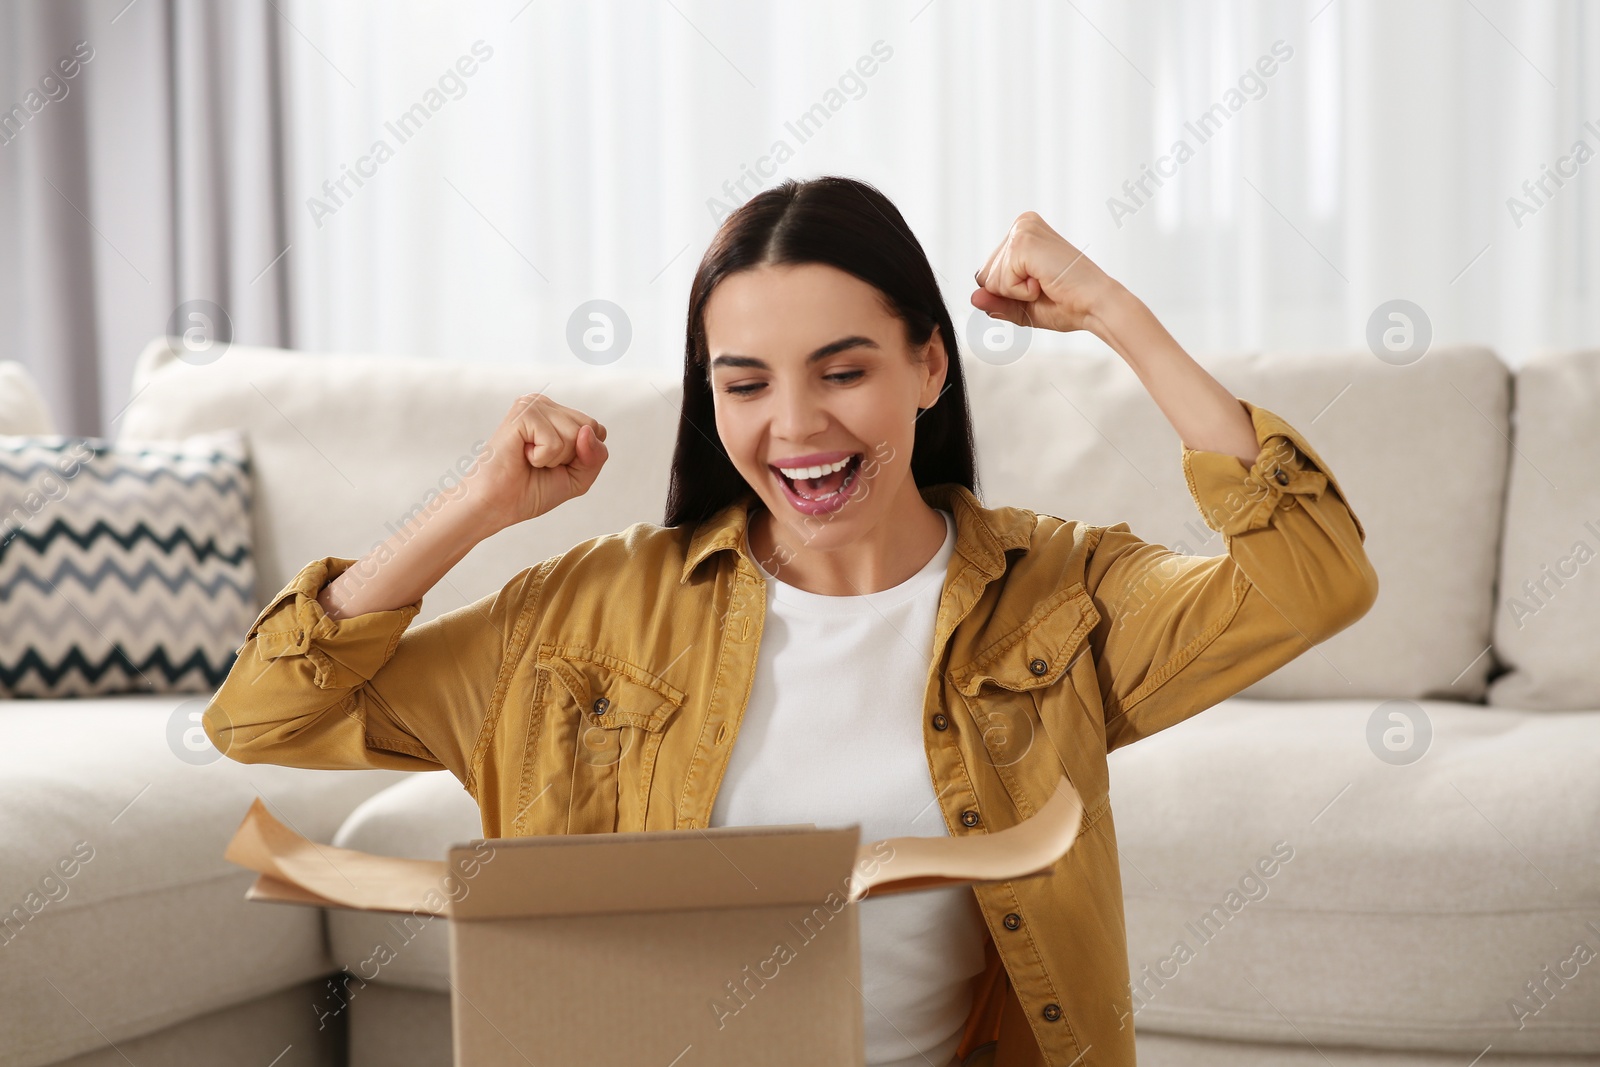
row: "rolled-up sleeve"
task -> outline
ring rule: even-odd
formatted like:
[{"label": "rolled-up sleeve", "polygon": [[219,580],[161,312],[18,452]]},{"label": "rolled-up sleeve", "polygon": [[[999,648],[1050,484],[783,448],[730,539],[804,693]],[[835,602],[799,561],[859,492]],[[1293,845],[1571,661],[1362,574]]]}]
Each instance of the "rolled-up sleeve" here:
[{"label": "rolled-up sleeve", "polygon": [[308,563],[263,609],[247,633],[230,673],[210,700],[202,716],[203,729],[217,749],[236,761],[328,769],[451,770],[471,791],[477,740],[493,709],[511,633],[530,607],[545,566],[525,568],[499,591],[412,628],[422,602],[334,620],[316,599],[323,587],[355,563],[351,559],[328,557]]},{"label": "rolled-up sleeve", "polygon": [[1182,464],[1189,490],[1207,526],[1223,535],[1226,553],[1216,556],[1186,555],[1140,539],[1123,523],[1098,528],[1085,582],[1100,617],[1090,637],[1106,720],[1108,751],[1175,724],[1236,693],[1360,619],[1377,599],[1378,577],[1364,549],[1365,531],[1333,474],[1302,435],[1275,413],[1240,399],[1256,430],[1259,453],[1250,467],[1231,454],[1182,447]]}]

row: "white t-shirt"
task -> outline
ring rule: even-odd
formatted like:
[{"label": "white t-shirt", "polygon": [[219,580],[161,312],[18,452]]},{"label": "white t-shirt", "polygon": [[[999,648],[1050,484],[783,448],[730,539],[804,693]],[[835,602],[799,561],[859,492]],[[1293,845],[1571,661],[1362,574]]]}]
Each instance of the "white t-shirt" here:
[{"label": "white t-shirt", "polygon": [[[894,836],[943,836],[948,833],[938,806],[923,741],[924,700],[939,602],[955,541],[954,517],[941,509],[948,530],[942,547],[918,573],[893,588],[857,596],[827,596],[798,589],[767,574],[767,609],[751,695],[711,816],[711,826],[813,823],[822,828],[860,823],[863,843]],[[872,1067],[946,1067],[951,1061],[971,1004],[971,979],[983,970],[984,922],[971,887],[958,885],[858,901],[866,1064]]]}]

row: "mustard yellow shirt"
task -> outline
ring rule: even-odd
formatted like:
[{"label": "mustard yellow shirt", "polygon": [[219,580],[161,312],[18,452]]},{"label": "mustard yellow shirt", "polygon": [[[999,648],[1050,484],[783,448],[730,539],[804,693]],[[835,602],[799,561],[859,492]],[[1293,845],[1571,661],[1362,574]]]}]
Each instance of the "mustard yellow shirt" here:
[{"label": "mustard yellow shirt", "polygon": [[[993,1041],[995,1065],[1133,1065],[1133,1026],[1118,854],[1108,795],[1107,753],[1204,711],[1363,617],[1379,591],[1362,527],[1333,476],[1303,437],[1274,413],[1245,401],[1262,451],[1249,469],[1231,454],[1180,448],[1187,485],[1207,525],[1225,535],[1226,554],[1190,557],[1142,540],[1123,523],[1101,527],[1012,507],[988,507],[955,483],[922,487],[923,499],[954,514],[958,534],[941,597],[923,709],[929,770],[950,835],[988,834],[1032,816],[1064,773],[1086,804],[1081,836],[1047,876],[973,887],[988,928],[987,959],[959,1056]],[[479,803],[484,837],[706,828],[750,690],[764,617],[766,585],[743,538],[754,492],[692,529],[641,523],[584,542],[516,573],[498,592],[411,628],[422,602],[332,621],[315,596],[355,561],[333,556],[309,562],[260,613],[202,718],[208,738],[231,759],[315,768],[449,769]]]}]

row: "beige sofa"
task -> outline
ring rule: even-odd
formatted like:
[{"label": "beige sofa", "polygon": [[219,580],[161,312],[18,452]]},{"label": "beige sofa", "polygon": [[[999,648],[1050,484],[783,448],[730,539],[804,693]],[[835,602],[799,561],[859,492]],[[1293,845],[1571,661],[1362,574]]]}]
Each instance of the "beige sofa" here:
[{"label": "beige sofa", "polygon": [[[1588,565],[1600,543],[1600,352],[1552,354],[1514,373],[1484,348],[1455,347],[1398,368],[1363,352],[1215,357],[1204,362],[1235,393],[1278,412],[1310,437],[1349,493],[1382,585],[1369,615],[1239,696],[1111,756],[1141,1063],[1150,1065],[1509,1064],[1545,1067],[1600,1063],[1600,562]],[[252,794],[312,838],[376,852],[430,858],[479,832],[474,803],[448,773],[334,772],[178,760],[166,733],[192,696],[0,703],[0,901],[12,902],[78,838],[97,846],[70,894],[0,950],[0,1064],[333,1064],[434,1067],[450,1063],[446,927],[439,922],[413,936],[373,915],[244,903],[249,876],[220,857]],[[588,537],[660,517],[680,391],[675,375],[573,365],[460,364],[235,348],[205,366],[180,361],[158,340],[143,353],[119,437],[163,438],[229,426],[247,428],[255,473],[258,594],[263,601],[312,557],[359,556],[391,532],[497,422],[514,395],[541,388],[606,423],[612,460],[592,494],[480,545],[424,599],[421,621],[496,590],[513,572]],[[984,499],[1099,523],[1126,521],[1144,538],[1194,555],[1222,552],[1221,538],[1202,524],[1182,479],[1176,435],[1120,360],[1053,351],[1046,335],[1023,361],[1003,367],[967,360]],[[342,999],[327,979],[370,958],[381,941],[394,958]]]}]

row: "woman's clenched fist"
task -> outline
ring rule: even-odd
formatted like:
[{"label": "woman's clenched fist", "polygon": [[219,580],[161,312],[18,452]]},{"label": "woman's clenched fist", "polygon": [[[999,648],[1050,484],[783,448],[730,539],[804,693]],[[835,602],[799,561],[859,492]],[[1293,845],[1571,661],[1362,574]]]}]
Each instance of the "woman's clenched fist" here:
[{"label": "woman's clenched fist", "polygon": [[1101,302],[1118,284],[1034,212],[1028,211],[1020,215],[974,277],[980,287],[970,297],[974,306],[990,316],[1023,326],[1067,332],[1092,328],[1090,320]]},{"label": "woman's clenched fist", "polygon": [[483,520],[496,530],[542,515],[589,490],[608,456],[605,426],[583,412],[559,404],[540,392],[519,396],[490,438],[485,453],[471,476],[473,494],[484,511]]}]

